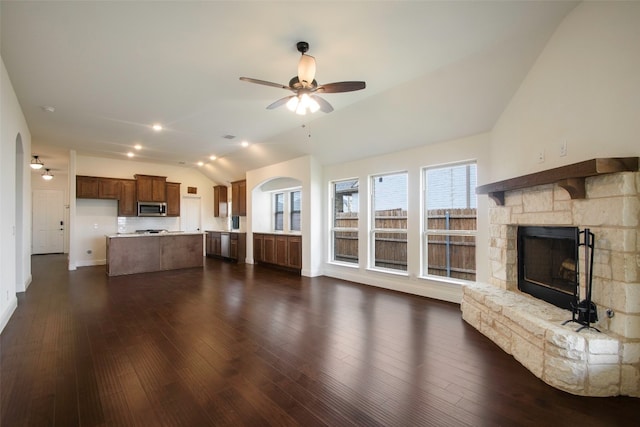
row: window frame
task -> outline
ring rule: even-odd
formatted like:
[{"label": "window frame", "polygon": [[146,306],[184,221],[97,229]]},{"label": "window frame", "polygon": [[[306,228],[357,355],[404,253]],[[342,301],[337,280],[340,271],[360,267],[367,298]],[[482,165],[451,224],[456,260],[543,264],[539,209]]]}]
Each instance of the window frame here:
[{"label": "window frame", "polygon": [[[291,188],[272,190],[270,195],[271,201],[271,227],[273,232],[289,234],[301,234],[303,222],[302,213],[303,209],[302,202],[303,195],[301,186]],[[300,230],[291,230],[291,193],[300,192],[300,210],[295,212],[300,213]],[[281,195],[282,197],[282,211],[278,212],[277,209],[277,197]],[[277,221],[277,215],[282,215],[282,229],[276,229]]]},{"label": "window frame", "polygon": [[[338,179],[330,181],[330,210],[331,208],[329,231],[329,262],[335,264],[351,267],[358,268],[361,260],[359,246],[360,248],[360,237],[361,212],[359,204],[361,192],[360,184],[360,180],[357,176],[350,178]],[[336,226],[336,189],[337,184],[349,182],[354,180],[358,190],[358,204],[355,205],[357,214],[357,225],[354,227],[340,227]],[[336,234],[341,232],[349,232],[356,233],[357,239],[356,247],[357,249],[355,262],[336,259],[335,247],[336,243]]]},{"label": "window frame", "polygon": [[[279,191],[272,194],[272,210],[273,230],[278,231],[284,231],[285,226],[284,222],[285,218],[284,211],[285,213],[285,201],[284,192]],[[278,209],[278,198],[280,195],[282,198],[282,209],[280,212]],[[278,221],[279,215],[282,219],[282,228],[278,229]]]},{"label": "window frame", "polygon": [[[288,216],[289,218],[289,230],[292,232],[301,232],[302,222],[302,189],[295,189],[288,192],[289,196],[289,212]],[[299,229],[292,228],[294,214],[298,214],[300,227]],[[294,209],[295,204],[293,198],[296,193],[298,193],[300,201],[299,204],[300,206],[298,210]]]},{"label": "window frame", "polygon": [[[477,184],[477,160],[470,160],[465,161],[445,164],[426,166],[421,169],[422,190],[421,213],[421,246],[420,269],[420,277],[426,279],[461,285],[472,283],[475,281],[432,274],[429,274],[429,242],[428,240],[430,236],[452,236],[473,237],[475,242],[474,256],[477,256],[477,238],[478,234],[477,219],[477,197],[475,194],[475,188],[471,188],[471,182],[467,173],[466,189],[467,209],[473,209],[471,202],[471,194],[475,200],[476,220],[475,229],[471,230],[456,230],[428,229],[428,213],[429,209],[428,204],[428,172],[432,170],[444,169],[448,169],[461,166],[475,165],[476,179]],[[477,275],[477,263],[474,275]]]},{"label": "window frame", "polygon": [[[368,245],[369,252],[367,269],[375,271],[405,276],[409,276],[410,267],[408,254],[409,240],[408,226],[409,210],[409,189],[410,185],[409,181],[410,175],[408,170],[399,170],[401,171],[388,172],[375,174],[370,176],[368,181],[369,185],[369,200]],[[406,180],[405,190],[406,208],[405,228],[380,228],[376,227],[376,214],[375,181],[385,177],[396,175],[404,175]],[[405,258],[405,269],[397,269],[389,267],[376,266],[376,233],[390,233],[403,234],[406,236],[405,240],[407,247],[407,252]]]}]

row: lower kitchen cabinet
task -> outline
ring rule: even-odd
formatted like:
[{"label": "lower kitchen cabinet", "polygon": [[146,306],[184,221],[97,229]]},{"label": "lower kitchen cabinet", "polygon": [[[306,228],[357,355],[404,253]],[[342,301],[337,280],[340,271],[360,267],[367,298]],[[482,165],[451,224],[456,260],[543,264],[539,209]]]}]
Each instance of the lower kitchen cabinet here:
[{"label": "lower kitchen cabinet", "polygon": [[206,231],[206,256],[215,257],[227,259],[235,261],[239,263],[244,263],[246,256],[246,233],[211,231]]},{"label": "lower kitchen cabinet", "polygon": [[294,270],[300,273],[302,266],[302,237],[299,235],[290,235],[262,233],[253,233],[254,262],[260,264],[266,264],[285,268],[289,270]]}]

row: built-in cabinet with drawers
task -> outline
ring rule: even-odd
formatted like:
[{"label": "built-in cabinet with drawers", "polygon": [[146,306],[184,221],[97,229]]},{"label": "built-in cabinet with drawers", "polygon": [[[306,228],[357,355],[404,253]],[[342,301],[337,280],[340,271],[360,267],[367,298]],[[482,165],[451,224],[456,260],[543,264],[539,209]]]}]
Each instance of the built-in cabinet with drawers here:
[{"label": "built-in cabinet with drawers", "polygon": [[246,256],[246,233],[218,231],[206,231],[206,256],[215,257],[227,259],[235,261],[239,263],[244,263]]},{"label": "built-in cabinet with drawers", "polygon": [[142,175],[135,175],[136,179],[123,179],[77,175],[76,180],[76,198],[97,199],[113,199],[118,200],[118,216],[137,216],[137,201],[154,201],[167,203],[167,216],[180,216],[180,183],[167,182],[165,177]]},{"label": "built-in cabinet with drawers", "polygon": [[302,270],[302,237],[299,235],[273,234],[269,233],[253,233],[253,240],[254,262],[260,264],[267,264],[298,271]]}]

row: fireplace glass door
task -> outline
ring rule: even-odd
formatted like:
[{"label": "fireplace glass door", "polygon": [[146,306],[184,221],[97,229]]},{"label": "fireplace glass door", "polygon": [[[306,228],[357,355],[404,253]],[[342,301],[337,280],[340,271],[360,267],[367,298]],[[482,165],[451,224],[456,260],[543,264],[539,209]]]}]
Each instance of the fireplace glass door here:
[{"label": "fireplace glass door", "polygon": [[571,304],[576,301],[579,283],[578,274],[578,258],[579,230],[575,227],[518,227],[518,288],[524,292],[562,308],[571,310]]}]

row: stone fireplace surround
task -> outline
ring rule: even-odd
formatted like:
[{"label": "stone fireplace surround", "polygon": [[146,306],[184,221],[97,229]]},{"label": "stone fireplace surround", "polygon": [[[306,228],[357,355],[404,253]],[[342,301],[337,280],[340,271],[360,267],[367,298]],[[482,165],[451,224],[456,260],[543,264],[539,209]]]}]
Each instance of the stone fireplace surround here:
[{"label": "stone fireplace surround", "polygon": [[[608,396],[623,395],[640,397],[640,177],[637,164],[628,172],[615,172],[584,178],[584,190],[576,193],[556,183],[528,186],[520,184],[518,189],[500,191],[489,211],[490,233],[489,251],[490,273],[489,283],[464,286],[461,307],[463,319],[480,331],[549,385],[573,394],[587,396]],[[580,325],[572,322],[562,325],[572,316],[570,311],[559,308],[517,290],[517,229],[518,225],[578,226],[581,230],[588,227],[595,236],[593,283],[593,301],[597,304],[599,321],[593,325],[601,331],[587,330],[576,332]],[[585,297],[584,282],[584,250],[580,249],[581,298]],[[613,317],[607,316],[607,309],[612,311]]]}]

